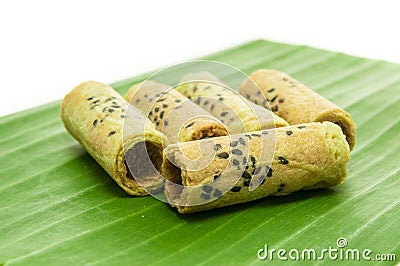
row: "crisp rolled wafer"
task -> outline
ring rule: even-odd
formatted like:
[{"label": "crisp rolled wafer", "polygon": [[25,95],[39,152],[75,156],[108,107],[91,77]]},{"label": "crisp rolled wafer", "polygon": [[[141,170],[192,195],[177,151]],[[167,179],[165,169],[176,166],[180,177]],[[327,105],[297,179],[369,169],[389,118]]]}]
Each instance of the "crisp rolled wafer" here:
[{"label": "crisp rolled wafer", "polygon": [[271,105],[271,110],[278,115],[286,120],[290,125],[311,122],[316,122],[329,121],[339,125],[342,129],[350,146],[350,151],[354,147],[356,139],[356,126],[350,115],[342,109],[296,80],[284,73],[274,70],[261,69],[254,72],[240,85],[239,93],[249,100],[267,108]]},{"label": "crisp rolled wafer", "polygon": [[164,151],[163,174],[170,182],[166,182],[165,191],[166,195],[171,205],[177,208],[180,213],[190,213],[245,202],[272,195],[285,195],[303,189],[312,189],[333,186],[341,183],[347,175],[347,166],[349,159],[349,147],[339,126],[329,122],[310,123],[255,132],[170,145]]},{"label": "crisp rolled wafer", "polygon": [[142,83],[137,84],[132,87],[125,96],[125,99],[140,110],[155,124],[156,129],[164,133],[171,143],[183,142],[218,136],[223,136],[228,135],[228,132],[223,124],[210,114],[190,101],[180,93],[168,86],[149,80]]},{"label": "crisp rolled wafer", "polygon": [[164,180],[159,173],[162,161],[162,134],[154,128],[150,121],[131,105],[128,109],[128,103],[116,92],[110,87],[99,82],[89,81],[81,84],[67,94],[62,102],[61,111],[62,119],[68,131],[83,147],[126,192],[132,195],[145,195],[149,192],[154,192],[162,189]]},{"label": "crisp rolled wafer", "polygon": [[180,92],[208,112],[225,124],[231,134],[249,132],[277,127],[288,126],[287,122],[270,111],[264,108],[249,102],[237,93],[228,88],[227,86],[217,81],[219,80],[210,74],[203,73],[189,74],[182,79],[183,83],[175,89]]}]

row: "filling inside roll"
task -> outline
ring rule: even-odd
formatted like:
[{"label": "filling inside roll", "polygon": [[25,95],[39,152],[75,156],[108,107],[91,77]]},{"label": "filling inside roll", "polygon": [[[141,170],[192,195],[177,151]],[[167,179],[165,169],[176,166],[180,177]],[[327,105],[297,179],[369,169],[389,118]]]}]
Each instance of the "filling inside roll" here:
[{"label": "filling inside roll", "polygon": [[149,192],[160,189],[162,178],[160,174],[157,169],[161,169],[162,159],[162,149],[161,145],[146,141],[142,141],[137,143],[132,147],[126,151],[124,163],[127,169],[126,179],[127,183],[138,184],[142,186]]}]

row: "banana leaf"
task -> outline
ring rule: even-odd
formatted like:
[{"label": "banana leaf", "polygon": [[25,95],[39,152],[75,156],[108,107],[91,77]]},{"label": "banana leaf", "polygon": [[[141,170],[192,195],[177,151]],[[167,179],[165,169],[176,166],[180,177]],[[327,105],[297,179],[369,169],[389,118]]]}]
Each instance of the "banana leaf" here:
[{"label": "banana leaf", "polygon": [[[274,68],[290,74],[350,113],[357,124],[357,145],[351,154],[348,179],[342,184],[333,188],[298,192],[282,197],[270,197],[247,203],[189,215],[181,215],[166,204],[151,197],[131,197],[119,188],[106,173],[65,130],[60,118],[60,101],[0,118],[0,265],[185,265],[194,264],[221,265],[264,264],[268,262],[295,263],[299,260],[289,258],[286,262],[276,257],[261,260],[258,255],[263,254],[265,248],[292,250],[315,249],[317,252],[330,247],[340,250],[353,249],[373,251],[370,256],[375,263],[393,264],[397,261],[377,261],[376,254],[396,254],[398,263],[400,254],[400,122],[400,65],[392,63],[355,57],[340,53],[261,40],[256,40],[202,58],[230,64],[248,74],[259,68]],[[148,77],[149,73],[111,84],[119,93],[124,94],[131,85]],[[314,259],[313,263],[323,264],[335,262],[326,255],[323,260]],[[228,76],[219,77],[238,85],[240,81]],[[177,79],[183,74],[176,71],[167,74]],[[357,260],[347,260],[346,264],[358,264]],[[347,243],[346,247],[339,247],[339,240]]]}]

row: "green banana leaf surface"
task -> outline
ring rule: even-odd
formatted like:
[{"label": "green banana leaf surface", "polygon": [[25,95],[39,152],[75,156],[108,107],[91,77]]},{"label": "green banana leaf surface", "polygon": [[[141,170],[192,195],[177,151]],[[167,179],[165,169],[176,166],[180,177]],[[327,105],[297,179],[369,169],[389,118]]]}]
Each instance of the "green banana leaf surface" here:
[{"label": "green banana leaf surface", "polygon": [[[377,254],[397,254],[397,261],[373,261],[387,265],[395,264],[400,258],[400,65],[383,61],[366,59],[308,47],[257,40],[201,58],[229,64],[248,74],[259,68],[273,68],[287,73],[327,98],[351,114],[357,125],[357,143],[351,154],[348,177],[344,183],[334,188],[297,192],[287,196],[266,198],[251,202],[199,213],[182,215],[164,203],[151,197],[134,197],[127,195],[66,131],[60,118],[60,101],[0,118],[0,265],[189,265],[193,264],[216,265],[268,264],[272,258],[259,259],[260,249],[299,249],[314,249],[318,252],[327,248],[370,250],[372,259]],[[124,94],[132,84],[144,80],[149,74],[143,75],[111,84],[119,93]],[[223,80],[228,80],[238,86],[241,81],[228,76],[219,76]],[[327,257],[322,260],[313,260],[317,264],[332,263],[336,260]],[[281,260],[275,255],[272,262],[297,263],[295,259]],[[167,74],[175,78],[182,76],[178,70]],[[346,247],[339,247],[339,240],[345,241]],[[347,264],[360,263],[350,259]]]}]

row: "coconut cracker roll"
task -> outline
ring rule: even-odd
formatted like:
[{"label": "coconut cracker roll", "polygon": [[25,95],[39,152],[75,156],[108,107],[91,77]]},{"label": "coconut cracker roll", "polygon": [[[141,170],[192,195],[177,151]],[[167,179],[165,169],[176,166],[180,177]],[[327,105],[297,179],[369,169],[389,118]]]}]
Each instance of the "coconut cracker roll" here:
[{"label": "coconut cracker roll", "polygon": [[165,193],[170,204],[178,209],[179,213],[191,213],[254,200],[267,196],[273,196],[286,195],[302,189],[313,189],[333,186],[341,183],[347,175],[347,164],[349,160],[349,147],[339,126],[329,122],[311,123],[229,136],[171,145],[164,150],[163,175],[169,180],[165,186]]},{"label": "coconut cracker roll", "polygon": [[218,78],[207,72],[189,74],[182,78],[182,83],[176,89],[191,100],[225,124],[230,132],[233,134],[249,132],[277,127],[288,126],[287,122],[270,111],[246,100],[239,94],[228,87],[224,84],[218,81]]},{"label": "coconut cracker roll", "polygon": [[163,178],[159,173],[162,161],[162,134],[156,130],[150,121],[135,108],[131,106],[116,92],[111,87],[98,82],[90,81],[82,83],[65,96],[61,108],[62,119],[68,131],[83,147],[126,192],[132,195],[145,195],[149,192],[155,193],[163,188]]},{"label": "coconut cracker roll", "polygon": [[228,132],[223,124],[210,114],[199,107],[174,89],[167,85],[162,84],[149,80],[142,83],[137,84],[130,88],[125,98],[130,104],[136,107],[152,121],[155,125],[156,129],[164,133],[168,139],[170,143],[184,142],[189,141],[218,136],[227,136]]},{"label": "coconut cracker roll", "polygon": [[283,118],[291,124],[297,124],[311,122],[316,122],[329,121],[338,125],[342,128],[351,151],[355,144],[356,127],[350,115],[345,111],[328,100],[286,74],[279,71],[273,70],[262,69],[254,72],[240,85],[239,93],[251,101],[267,108],[270,106],[272,111]]}]

